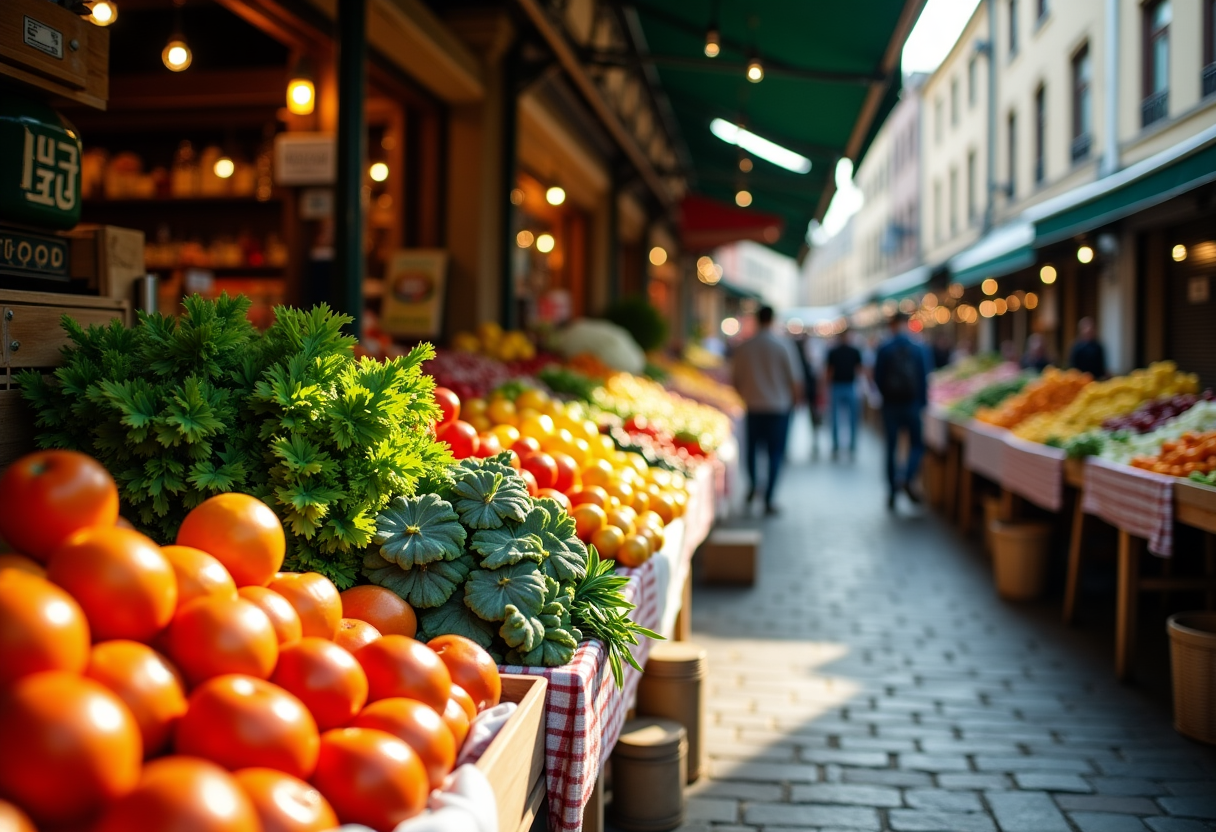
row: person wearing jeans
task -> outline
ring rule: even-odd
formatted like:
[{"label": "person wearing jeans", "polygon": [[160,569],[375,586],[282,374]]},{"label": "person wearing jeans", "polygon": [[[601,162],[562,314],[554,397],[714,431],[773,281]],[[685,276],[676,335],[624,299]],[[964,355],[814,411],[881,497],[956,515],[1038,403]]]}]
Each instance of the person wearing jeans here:
[{"label": "person wearing jeans", "polygon": [[849,457],[856,455],[859,414],[859,405],[856,382],[859,369],[862,365],[862,357],[860,351],[850,343],[849,334],[847,330],[840,335],[835,346],[829,351],[826,361],[826,370],[830,386],[830,417],[832,452],[833,459],[839,455],[841,411],[846,415],[849,433]]},{"label": "person wearing jeans", "polygon": [[[898,494],[902,491],[914,503],[920,503],[920,497],[912,487],[924,453],[921,413],[927,402],[928,355],[922,346],[913,341],[905,331],[906,315],[897,315],[889,321],[891,337],[879,347],[875,360],[874,381],[882,397],[882,416],[886,446],[886,472],[889,489],[888,508],[894,511]],[[907,459],[901,467],[898,458],[899,434],[907,432],[909,448]]]}]

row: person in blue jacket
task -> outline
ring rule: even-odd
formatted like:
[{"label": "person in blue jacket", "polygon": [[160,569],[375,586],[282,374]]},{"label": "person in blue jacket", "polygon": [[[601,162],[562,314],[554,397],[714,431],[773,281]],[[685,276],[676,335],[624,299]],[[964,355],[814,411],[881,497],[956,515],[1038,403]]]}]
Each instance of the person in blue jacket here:
[{"label": "person in blue jacket", "polygon": [[[927,403],[928,379],[931,359],[925,348],[910,337],[907,331],[907,315],[897,314],[889,320],[890,336],[880,345],[875,358],[874,381],[882,398],[881,411],[886,443],[886,473],[889,487],[888,508],[894,511],[898,494],[902,491],[914,503],[920,503],[920,498],[913,486],[924,452],[922,428],[922,412]],[[908,434],[908,456],[902,467],[897,458],[900,432]]]}]

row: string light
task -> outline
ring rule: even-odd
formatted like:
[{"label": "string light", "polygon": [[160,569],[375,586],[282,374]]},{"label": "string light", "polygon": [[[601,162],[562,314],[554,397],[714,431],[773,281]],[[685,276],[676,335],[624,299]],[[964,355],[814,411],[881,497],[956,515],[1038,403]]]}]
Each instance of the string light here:
[{"label": "string light", "polygon": [[719,55],[721,50],[720,33],[716,28],[710,28],[706,34],[706,40],[704,48],[704,54],[710,58],[715,58]]},{"label": "string light", "polygon": [[537,250],[546,254],[554,250],[555,244],[555,239],[551,234],[543,233],[537,237],[535,242]]},{"label": "string light", "polygon": [[182,36],[176,34],[168,42],[162,51],[162,61],[169,70],[179,72],[186,70],[192,63],[192,52]]},{"label": "string light", "polygon": [[1037,295],[1032,292],[1028,292],[1025,297],[1023,303],[1026,309],[1033,309],[1037,307],[1039,300]]},{"label": "string light", "polygon": [[102,27],[107,27],[114,23],[118,16],[118,10],[116,5],[109,0],[98,0],[92,6],[88,19],[95,24]]},{"label": "string light", "polygon": [[1083,245],[1078,248],[1076,257],[1081,264],[1088,264],[1092,262],[1094,258],[1094,251],[1089,245]]},{"label": "string light", "polygon": [[233,160],[225,155],[216,160],[213,166],[213,172],[218,178],[227,179],[231,177],[235,171],[235,165]]},{"label": "string light", "polygon": [[534,236],[532,232],[526,229],[519,231],[516,237],[516,243],[519,248],[527,249],[534,243]]},{"label": "string light", "polygon": [[981,288],[984,294],[990,296],[995,295],[998,290],[998,284],[996,280],[992,278],[988,278],[983,281]]},{"label": "string light", "polygon": [[512,204],[518,206],[523,204],[525,200],[525,195],[523,190],[515,187],[510,193],[510,200]]},{"label": "string light", "polygon": [[315,85],[311,78],[299,72],[288,82],[286,101],[288,112],[297,115],[309,115],[314,111],[315,103]]},{"label": "string light", "polygon": [[1172,253],[1172,259],[1177,262],[1181,262],[1186,260],[1188,254],[1186,246],[1181,244],[1173,246]]},{"label": "string light", "polygon": [[754,57],[749,61],[746,72],[747,80],[753,83],[758,83],[764,79],[764,69],[759,57]]},{"label": "string light", "polygon": [[1053,284],[1057,278],[1057,271],[1052,265],[1048,264],[1042,267],[1040,271],[1040,278],[1042,283],[1048,285]]},{"label": "string light", "polygon": [[546,200],[550,205],[557,206],[563,204],[566,198],[566,192],[559,186],[552,186],[546,190]]},{"label": "string light", "polygon": [[736,194],[735,199],[737,206],[745,208],[751,205],[753,200],[752,195],[747,189],[741,189]]},{"label": "string light", "polygon": [[660,246],[655,246],[650,250],[649,257],[651,264],[658,266],[664,265],[667,261],[668,255],[665,249]]},{"label": "string light", "polygon": [[376,182],[385,182],[389,176],[389,168],[387,164],[383,162],[376,162],[369,167],[369,177]]}]

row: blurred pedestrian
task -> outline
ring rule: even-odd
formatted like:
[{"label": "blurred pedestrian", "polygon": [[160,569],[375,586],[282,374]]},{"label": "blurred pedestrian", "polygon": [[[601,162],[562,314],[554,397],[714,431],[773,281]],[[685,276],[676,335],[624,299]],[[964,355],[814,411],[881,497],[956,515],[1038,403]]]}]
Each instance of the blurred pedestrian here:
[{"label": "blurred pedestrian", "polygon": [[863,361],[861,352],[852,344],[849,330],[846,328],[838,337],[836,343],[826,356],[826,375],[829,388],[829,415],[833,460],[838,457],[840,449],[840,425],[842,410],[847,420],[849,435],[848,451],[851,459],[856,453],[859,418],[859,405],[857,391],[857,382]]},{"label": "blurred pedestrian", "polygon": [[1038,333],[1032,333],[1027,340],[1026,351],[1021,360],[1022,369],[1032,369],[1040,374],[1051,362],[1046,353],[1045,342],[1042,335]]},{"label": "blurred pedestrian", "polygon": [[[924,452],[921,413],[927,402],[927,378],[930,360],[926,350],[909,336],[906,331],[907,315],[898,314],[889,320],[890,337],[880,346],[875,361],[874,380],[882,399],[881,409],[886,443],[886,473],[889,487],[888,510],[895,510],[898,492],[902,491],[915,504],[921,499],[912,486]],[[906,433],[908,438],[908,456],[902,467],[897,458],[900,433]]]},{"label": "blurred pedestrian", "polygon": [[933,350],[933,361],[934,369],[940,369],[950,365],[953,347],[950,336],[944,331],[939,333],[934,341]]},{"label": "blurred pedestrian", "polygon": [[811,338],[805,331],[795,342],[796,351],[803,373],[803,396],[807,405],[811,430],[811,459],[818,459],[818,430],[822,422],[822,414],[820,408],[818,379],[811,353]]},{"label": "blurred pedestrian", "polygon": [[1069,363],[1071,367],[1083,372],[1089,373],[1094,379],[1104,379],[1107,375],[1107,367],[1104,347],[1096,338],[1096,328],[1093,319],[1089,317],[1084,317],[1078,322],[1077,337],[1070,353]]},{"label": "blurred pedestrian", "polygon": [[774,502],[775,488],[784,458],[791,412],[799,394],[801,370],[793,351],[793,345],[772,333],[773,309],[764,305],[757,313],[758,332],[734,350],[732,371],[733,383],[746,405],[746,461],[749,483],[747,502],[749,506],[758,492],[757,458],[762,447],[766,450],[768,462],[764,495],[766,514],[775,514],[779,511]]}]

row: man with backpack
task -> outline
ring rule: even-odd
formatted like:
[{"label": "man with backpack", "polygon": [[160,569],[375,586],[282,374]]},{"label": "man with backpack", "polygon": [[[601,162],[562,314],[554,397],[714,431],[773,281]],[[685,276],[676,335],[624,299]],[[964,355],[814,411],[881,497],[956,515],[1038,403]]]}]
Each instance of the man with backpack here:
[{"label": "man with backpack", "polygon": [[[920,503],[920,497],[911,487],[924,453],[921,413],[927,402],[928,357],[923,347],[912,340],[906,332],[907,315],[898,314],[889,320],[891,336],[878,349],[875,360],[874,381],[882,397],[882,414],[886,443],[886,464],[889,489],[888,508],[894,511],[898,492],[903,491],[913,503]],[[908,432],[909,448],[907,459],[901,471],[897,457],[899,436],[902,431]]]}]

